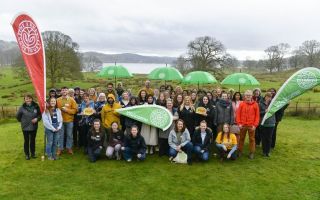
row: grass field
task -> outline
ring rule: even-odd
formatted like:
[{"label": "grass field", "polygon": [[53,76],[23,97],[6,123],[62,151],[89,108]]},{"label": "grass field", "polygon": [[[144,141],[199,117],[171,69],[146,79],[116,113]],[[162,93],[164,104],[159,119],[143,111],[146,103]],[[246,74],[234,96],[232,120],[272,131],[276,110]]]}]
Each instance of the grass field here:
[{"label": "grass field", "polygon": [[4,120],[0,126],[0,199],[89,199],[260,199],[320,199],[320,153],[319,120],[305,120],[300,118],[286,117],[279,126],[277,145],[270,158],[261,157],[261,149],[257,148],[257,157],[253,160],[249,160],[245,155],[236,161],[220,163],[217,159],[213,158],[207,163],[195,163],[191,166],[172,164],[165,158],[160,158],[156,155],[148,156],[145,162],[126,163],[122,161],[101,160],[94,164],[89,163],[85,155],[78,151],[73,156],[63,155],[61,160],[53,161],[41,161],[40,155],[43,150],[43,128],[38,129],[37,145],[38,159],[27,161],[24,158],[22,145],[23,139],[19,124],[13,120]]}]

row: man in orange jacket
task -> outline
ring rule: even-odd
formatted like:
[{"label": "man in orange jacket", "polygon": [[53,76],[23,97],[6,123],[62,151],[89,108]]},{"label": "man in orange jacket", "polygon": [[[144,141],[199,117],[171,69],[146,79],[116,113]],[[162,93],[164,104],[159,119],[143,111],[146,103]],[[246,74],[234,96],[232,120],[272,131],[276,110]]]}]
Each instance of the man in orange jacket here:
[{"label": "man in orange jacket", "polygon": [[254,158],[255,148],[255,130],[256,128],[259,124],[260,113],[259,112],[259,108],[258,104],[254,101],[252,99],[253,94],[251,90],[247,90],[244,95],[245,97],[244,101],[240,103],[239,107],[236,114],[236,121],[240,129],[240,138],[238,150],[239,150],[239,156],[241,156],[246,135],[247,131],[249,135],[249,149],[250,151],[249,158],[252,159]]}]

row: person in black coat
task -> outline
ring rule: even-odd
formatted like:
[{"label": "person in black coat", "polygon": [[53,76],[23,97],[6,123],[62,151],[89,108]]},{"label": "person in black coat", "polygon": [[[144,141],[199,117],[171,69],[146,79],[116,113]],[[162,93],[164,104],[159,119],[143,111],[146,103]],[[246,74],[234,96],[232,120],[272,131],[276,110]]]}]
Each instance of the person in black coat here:
[{"label": "person in black coat", "polygon": [[210,128],[207,128],[207,124],[206,121],[202,121],[201,123],[200,121],[200,127],[196,128],[194,135],[192,139],[192,142],[194,146],[194,151],[197,157],[204,161],[208,161],[209,160],[210,148],[212,141],[212,132]]},{"label": "person in black coat", "polygon": [[194,106],[193,106],[191,101],[191,97],[187,96],[186,96],[182,104],[178,109],[179,118],[183,120],[185,123],[186,127],[188,130],[192,139],[193,136],[195,127],[195,119],[196,113],[195,115],[195,110]]},{"label": "person in black coat", "polygon": [[26,94],[24,97],[24,102],[22,106],[21,106],[16,114],[16,116],[17,120],[21,123],[21,127],[24,137],[24,151],[26,160],[30,160],[30,153],[31,151],[31,156],[32,158],[36,158],[35,151],[35,142],[38,126],[38,122],[41,120],[42,116],[39,105],[33,101],[33,98],[31,94]]},{"label": "person in black coat", "polygon": [[206,96],[205,95],[199,103],[197,108],[200,107],[204,107],[206,110],[206,112],[207,113],[203,114],[196,113],[196,124],[200,124],[200,122],[204,120],[207,122],[207,126],[213,131],[214,137],[216,134],[217,127],[215,118],[216,114],[216,107],[212,105],[209,101],[208,97]]},{"label": "person in black coat", "polygon": [[96,160],[100,157],[101,151],[102,151],[105,138],[105,135],[104,130],[101,125],[101,121],[99,119],[95,119],[93,122],[93,126],[92,127],[89,131],[88,136],[88,155],[90,162],[96,162]]},{"label": "person in black coat", "polygon": [[134,155],[137,159],[141,161],[145,160],[146,156],[146,146],[144,138],[140,135],[138,127],[135,125],[134,124],[131,128],[130,134],[126,136],[124,142],[124,146],[120,148],[123,152],[123,156],[124,158],[127,162],[131,162]]}]

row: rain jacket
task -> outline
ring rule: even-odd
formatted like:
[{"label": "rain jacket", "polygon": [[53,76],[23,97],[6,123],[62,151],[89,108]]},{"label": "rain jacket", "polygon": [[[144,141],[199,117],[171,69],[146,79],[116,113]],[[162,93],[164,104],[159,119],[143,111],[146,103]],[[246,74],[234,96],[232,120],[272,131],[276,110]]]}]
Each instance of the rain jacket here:
[{"label": "rain jacket", "polygon": [[103,125],[106,128],[111,128],[111,123],[114,122],[118,122],[116,123],[120,124],[120,117],[119,113],[116,112],[116,110],[122,108],[120,104],[116,102],[115,96],[112,94],[108,94],[107,97],[107,99],[112,98],[114,101],[115,102],[111,105],[107,102],[103,108],[102,107],[101,113],[101,117]]}]

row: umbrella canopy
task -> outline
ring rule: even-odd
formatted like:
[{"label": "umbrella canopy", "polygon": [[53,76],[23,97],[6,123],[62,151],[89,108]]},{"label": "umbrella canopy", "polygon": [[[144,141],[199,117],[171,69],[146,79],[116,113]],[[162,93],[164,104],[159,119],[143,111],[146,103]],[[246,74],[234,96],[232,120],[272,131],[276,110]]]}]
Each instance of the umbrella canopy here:
[{"label": "umbrella canopy", "polygon": [[148,76],[149,79],[158,80],[170,81],[175,80],[181,81],[183,78],[182,74],[175,68],[171,67],[159,67],[150,72],[150,74]]},{"label": "umbrella canopy", "polygon": [[249,74],[243,73],[235,73],[230,75],[229,75],[220,83],[223,85],[239,85],[239,90],[240,92],[240,87],[241,85],[250,86],[256,86],[261,84],[256,80],[256,78]]},{"label": "umbrella canopy", "polygon": [[120,65],[113,65],[115,66],[111,66],[103,67],[99,73],[96,75],[99,77],[114,78],[115,80],[115,85],[116,83],[116,79],[119,78],[127,78],[132,77],[132,74],[124,67]]},{"label": "umbrella canopy", "polygon": [[217,81],[210,73],[202,71],[195,71],[187,74],[184,78],[182,82],[186,84],[198,84],[198,90],[200,84],[212,84],[217,83]]}]

